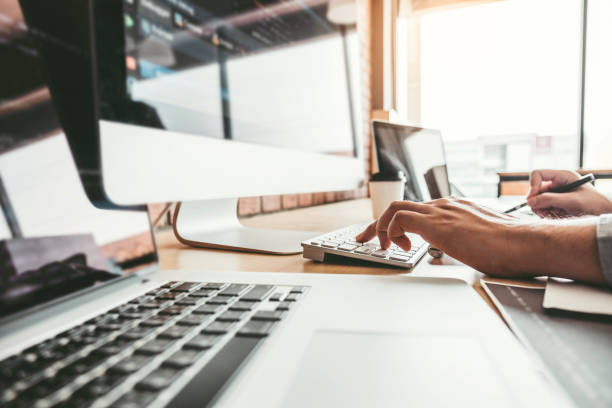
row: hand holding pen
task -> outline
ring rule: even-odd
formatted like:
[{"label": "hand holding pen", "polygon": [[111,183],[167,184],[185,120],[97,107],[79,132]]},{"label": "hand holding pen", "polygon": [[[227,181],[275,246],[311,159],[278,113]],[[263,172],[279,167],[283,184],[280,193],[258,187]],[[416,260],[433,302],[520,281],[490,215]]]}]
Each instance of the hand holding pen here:
[{"label": "hand holding pen", "polygon": [[555,208],[560,209],[569,214],[577,212],[578,203],[575,196],[565,195],[562,194],[572,192],[584,185],[595,180],[594,174],[590,173],[581,177],[575,173],[567,171],[547,170],[535,170],[530,177],[530,189],[527,196],[527,201],[503,212],[506,214],[513,212],[528,205],[537,213],[550,208]]},{"label": "hand holding pen", "polygon": [[555,208],[562,212],[567,216],[599,215],[612,212],[612,202],[604,195],[596,190],[591,183],[586,183],[570,191],[563,193],[554,193],[549,190],[576,181],[580,178],[579,174],[570,171],[558,170],[536,170],[532,172],[530,179],[530,190],[527,196],[528,203],[534,212],[542,217],[551,217],[547,209]]}]

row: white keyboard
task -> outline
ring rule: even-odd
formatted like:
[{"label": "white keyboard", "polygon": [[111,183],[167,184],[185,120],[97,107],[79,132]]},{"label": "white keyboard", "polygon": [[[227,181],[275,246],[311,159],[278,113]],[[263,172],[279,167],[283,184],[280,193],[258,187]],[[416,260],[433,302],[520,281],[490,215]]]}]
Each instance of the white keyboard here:
[{"label": "white keyboard", "polygon": [[427,252],[429,244],[416,234],[407,234],[412,244],[411,251],[403,251],[399,246],[393,244],[386,250],[381,249],[377,238],[365,243],[360,243],[355,240],[355,236],[364,230],[370,223],[354,225],[330,232],[302,242],[303,252],[303,257],[324,263],[326,254],[330,254],[337,255],[406,268],[412,268],[422,257]]}]

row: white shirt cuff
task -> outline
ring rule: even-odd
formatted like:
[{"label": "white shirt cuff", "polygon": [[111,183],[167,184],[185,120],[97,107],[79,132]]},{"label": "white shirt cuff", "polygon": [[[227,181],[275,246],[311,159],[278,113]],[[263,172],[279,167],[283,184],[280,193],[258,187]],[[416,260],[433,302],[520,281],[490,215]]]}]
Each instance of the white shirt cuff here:
[{"label": "white shirt cuff", "polygon": [[612,287],[612,214],[604,214],[599,217],[599,221],[597,227],[597,237],[599,256],[601,266],[603,274],[609,285]]}]

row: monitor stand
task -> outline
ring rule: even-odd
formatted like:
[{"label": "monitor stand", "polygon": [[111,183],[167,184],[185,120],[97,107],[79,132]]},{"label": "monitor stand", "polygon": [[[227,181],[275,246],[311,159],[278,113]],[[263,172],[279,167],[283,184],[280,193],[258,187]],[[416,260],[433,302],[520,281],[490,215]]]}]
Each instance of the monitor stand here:
[{"label": "monitor stand", "polygon": [[298,254],[302,252],[301,242],[321,234],[316,232],[285,230],[276,230],[249,228],[242,225],[237,217],[237,208],[238,198],[229,199],[220,199],[184,202],[177,204],[173,218],[173,228],[175,235],[180,242],[190,246],[282,255]]}]

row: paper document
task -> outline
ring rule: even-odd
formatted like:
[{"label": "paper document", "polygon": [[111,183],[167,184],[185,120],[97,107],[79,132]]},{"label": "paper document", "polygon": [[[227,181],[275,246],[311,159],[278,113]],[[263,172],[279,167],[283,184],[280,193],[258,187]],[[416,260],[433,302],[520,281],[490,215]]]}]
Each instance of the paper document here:
[{"label": "paper document", "polygon": [[543,303],[544,309],[556,309],[584,313],[612,315],[612,291],[602,288],[598,288],[573,282],[560,282],[555,280],[549,279],[547,283]]}]

